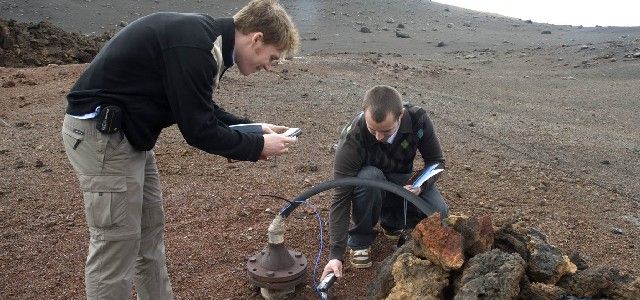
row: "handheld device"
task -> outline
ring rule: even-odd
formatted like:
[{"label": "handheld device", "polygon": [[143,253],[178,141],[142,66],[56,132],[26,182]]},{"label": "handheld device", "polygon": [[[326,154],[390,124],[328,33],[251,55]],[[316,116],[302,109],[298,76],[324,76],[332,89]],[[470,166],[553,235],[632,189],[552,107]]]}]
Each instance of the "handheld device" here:
[{"label": "handheld device", "polygon": [[293,137],[298,137],[300,134],[301,136],[302,130],[299,128],[290,128],[282,134],[286,135],[284,136]]},{"label": "handheld device", "polygon": [[316,288],[319,293],[320,293],[321,299],[328,299],[328,291],[331,286],[332,286],[336,279],[336,277],[334,273],[329,273],[318,285]]},{"label": "handheld device", "polygon": [[112,104],[107,106],[101,107],[99,112],[96,118],[96,129],[100,132],[104,134],[111,134],[119,132],[122,123],[123,113],[121,108]]}]

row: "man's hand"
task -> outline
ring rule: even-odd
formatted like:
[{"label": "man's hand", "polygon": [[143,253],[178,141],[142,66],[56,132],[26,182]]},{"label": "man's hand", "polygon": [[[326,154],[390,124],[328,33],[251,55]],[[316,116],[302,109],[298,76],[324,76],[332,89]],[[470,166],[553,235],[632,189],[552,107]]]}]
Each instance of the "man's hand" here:
[{"label": "man's hand", "polygon": [[288,146],[293,143],[297,140],[294,138],[285,136],[280,134],[271,133],[263,135],[264,139],[264,144],[263,149],[261,154],[261,158],[266,158],[270,156],[274,156],[281,155],[288,152]]},{"label": "man's hand", "polygon": [[264,123],[263,122],[262,127],[263,134],[278,133],[282,133],[289,129],[289,127],[276,125],[272,124]]},{"label": "man's hand", "polygon": [[413,188],[413,186],[411,185],[406,185],[403,187],[412,193],[417,196],[419,196],[422,191],[422,187]]},{"label": "man's hand", "polygon": [[337,279],[342,277],[342,269],[343,269],[341,260],[335,259],[331,259],[327,264],[325,267],[320,279],[321,281],[327,275],[332,272],[336,275]]}]

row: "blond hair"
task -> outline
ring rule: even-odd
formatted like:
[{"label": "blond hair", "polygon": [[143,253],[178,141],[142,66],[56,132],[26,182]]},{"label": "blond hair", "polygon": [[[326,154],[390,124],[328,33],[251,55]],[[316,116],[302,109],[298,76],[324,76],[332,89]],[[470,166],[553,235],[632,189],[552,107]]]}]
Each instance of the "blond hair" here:
[{"label": "blond hair", "polygon": [[383,122],[390,112],[397,120],[402,112],[402,98],[399,92],[393,87],[385,85],[377,85],[368,90],[365,94],[362,106],[364,112],[370,109],[370,114],[376,122]]},{"label": "blond hair", "polygon": [[263,32],[263,43],[273,45],[278,49],[290,54],[295,53],[299,47],[300,42],[298,32],[290,17],[281,5],[275,0],[252,0],[233,16],[236,29],[245,35],[254,32]]}]

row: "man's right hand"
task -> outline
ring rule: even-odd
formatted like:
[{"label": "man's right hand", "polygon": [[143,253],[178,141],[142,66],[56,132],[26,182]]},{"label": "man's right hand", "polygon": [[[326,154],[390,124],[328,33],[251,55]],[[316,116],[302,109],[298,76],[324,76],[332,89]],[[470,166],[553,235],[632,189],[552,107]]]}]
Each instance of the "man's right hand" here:
[{"label": "man's right hand", "polygon": [[264,134],[263,136],[264,140],[264,144],[262,152],[260,157],[265,157],[281,155],[288,152],[288,148],[290,144],[296,142],[296,139],[291,137],[287,137],[281,134],[270,133],[272,134]]},{"label": "man's right hand", "polygon": [[321,280],[325,278],[325,276],[332,272],[336,275],[337,279],[342,277],[342,269],[343,271],[342,263],[340,260],[336,259],[331,259],[327,264],[325,267],[320,279]]}]

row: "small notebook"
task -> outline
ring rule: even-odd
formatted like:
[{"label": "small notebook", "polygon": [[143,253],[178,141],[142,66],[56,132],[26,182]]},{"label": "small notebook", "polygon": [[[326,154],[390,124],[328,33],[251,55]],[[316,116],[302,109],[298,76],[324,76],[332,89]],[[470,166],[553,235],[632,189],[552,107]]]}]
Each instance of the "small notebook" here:
[{"label": "small notebook", "polygon": [[246,133],[251,133],[262,134],[262,123],[250,123],[246,124],[242,124],[230,125],[229,128],[233,129],[239,132]]},{"label": "small notebook", "polygon": [[445,170],[442,164],[438,163],[435,163],[425,167],[417,176],[413,182],[412,185],[413,188],[417,188],[421,186],[425,182],[429,179],[441,172]]}]

